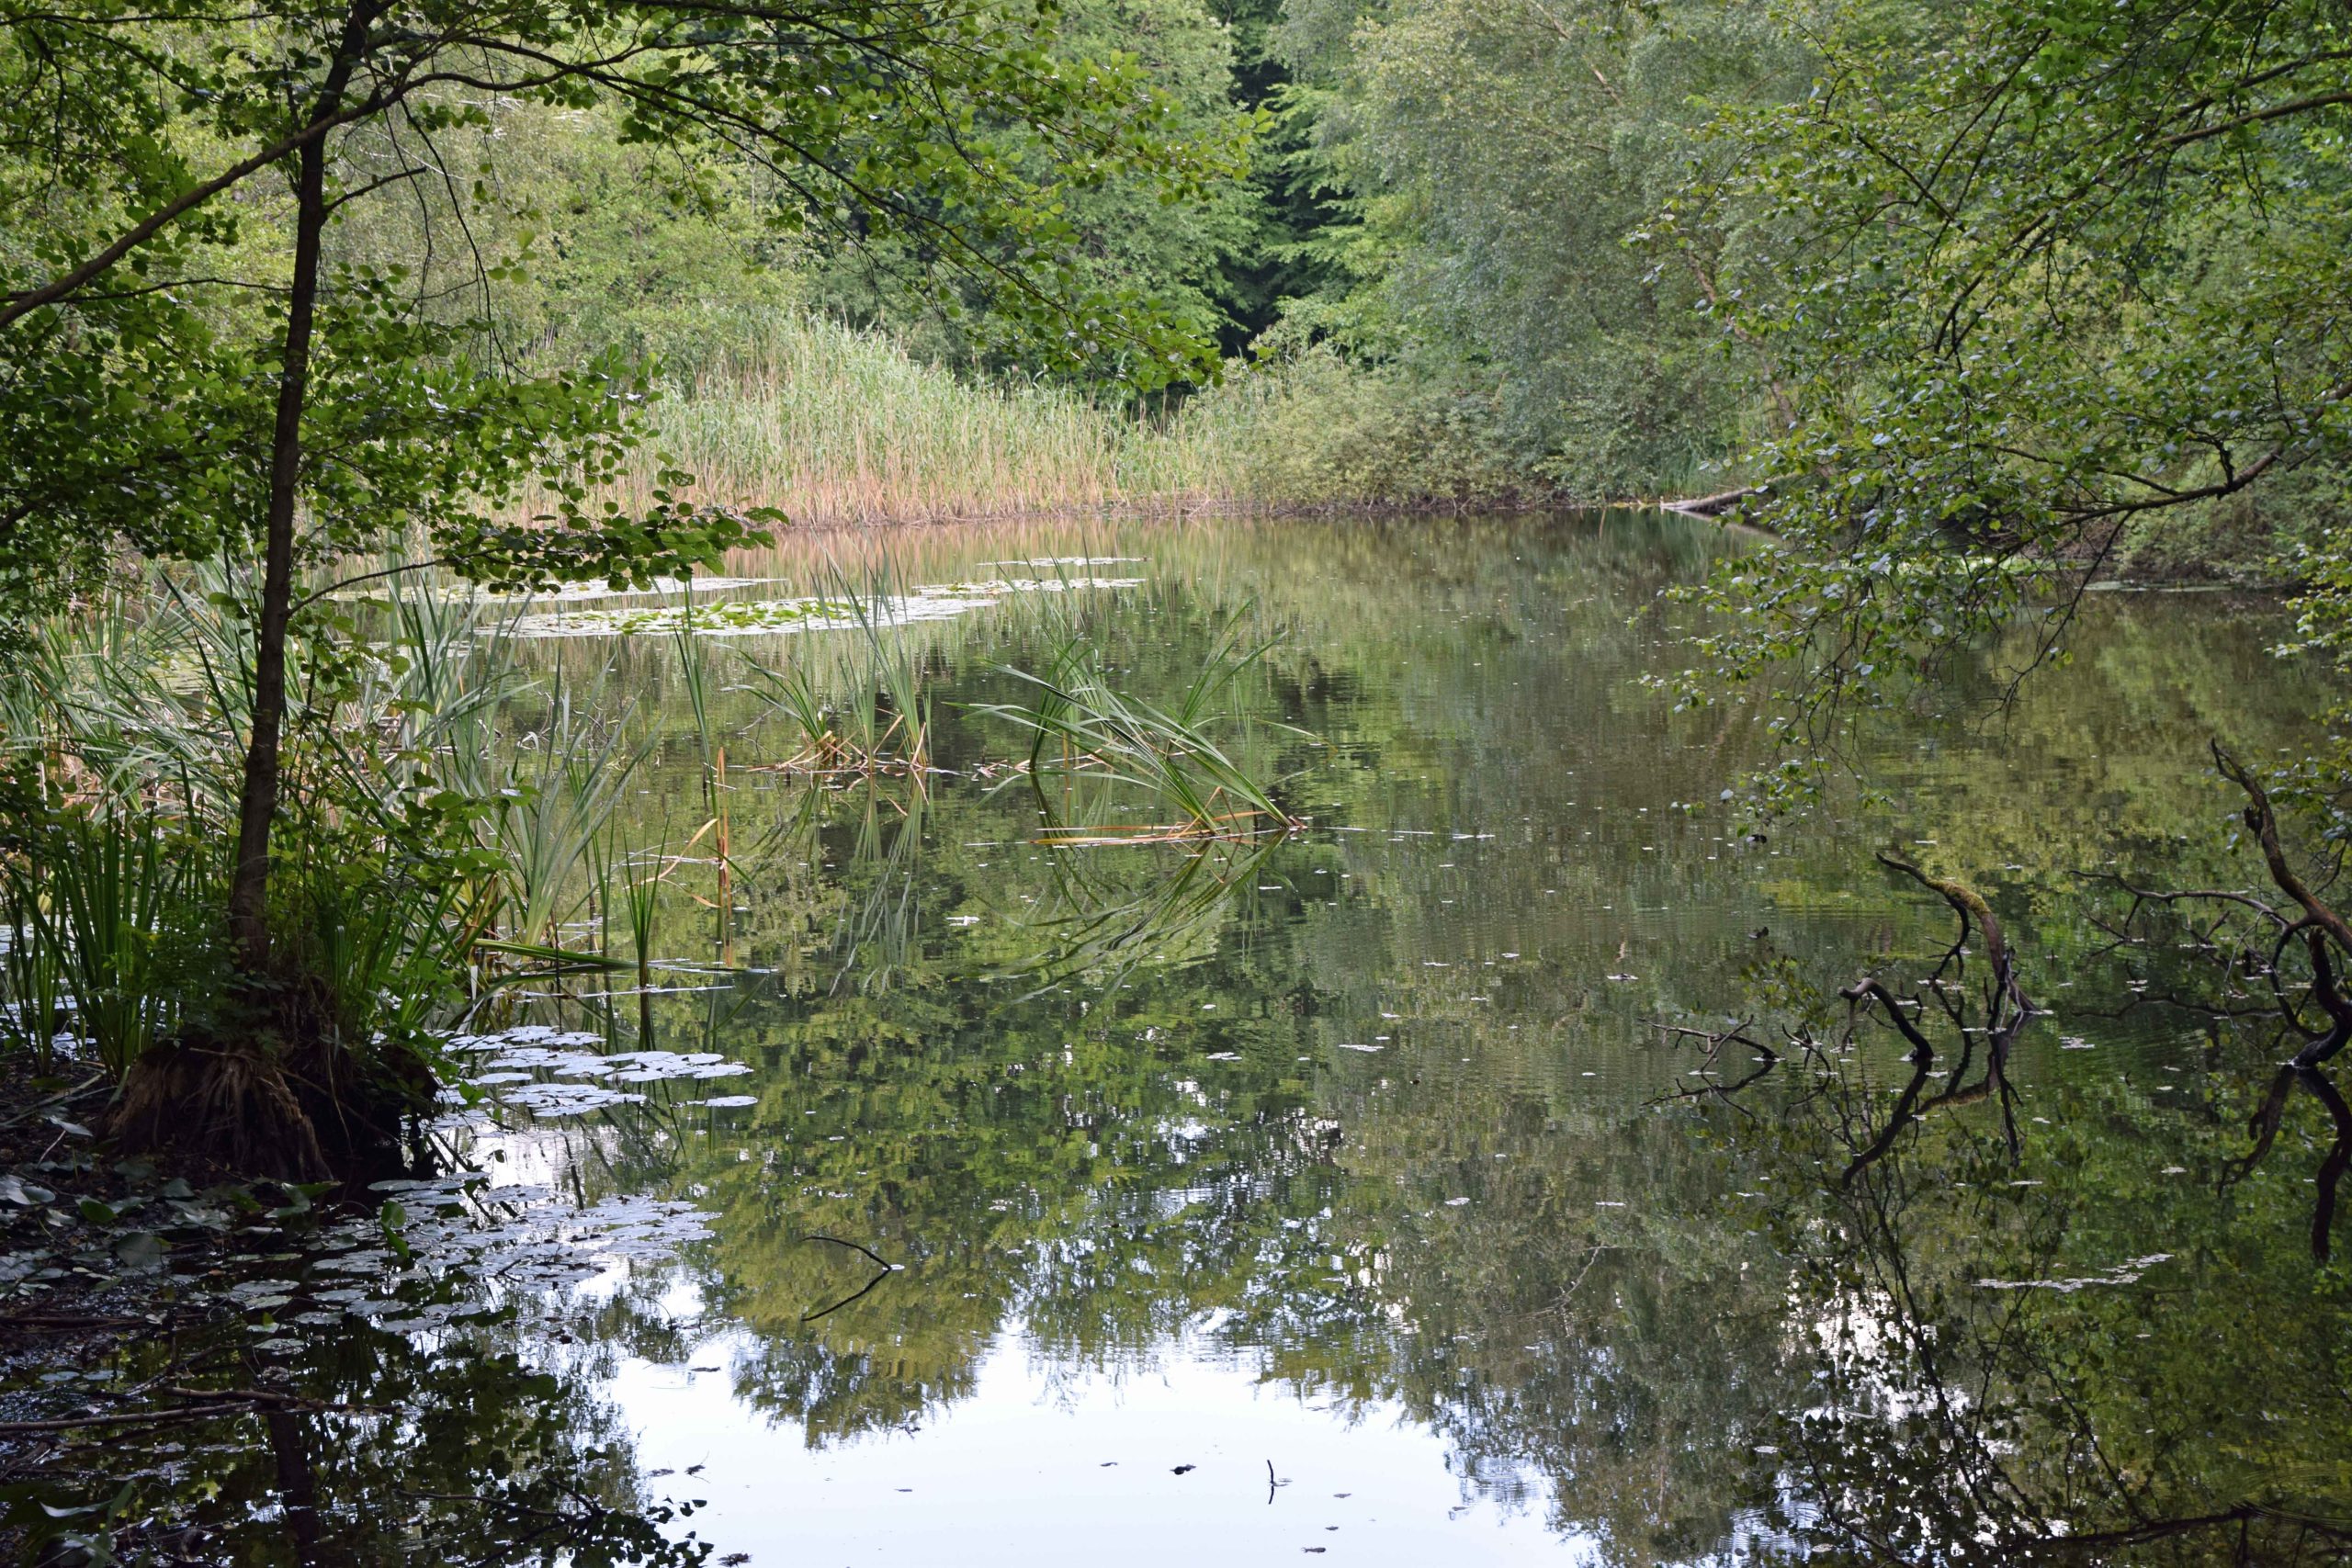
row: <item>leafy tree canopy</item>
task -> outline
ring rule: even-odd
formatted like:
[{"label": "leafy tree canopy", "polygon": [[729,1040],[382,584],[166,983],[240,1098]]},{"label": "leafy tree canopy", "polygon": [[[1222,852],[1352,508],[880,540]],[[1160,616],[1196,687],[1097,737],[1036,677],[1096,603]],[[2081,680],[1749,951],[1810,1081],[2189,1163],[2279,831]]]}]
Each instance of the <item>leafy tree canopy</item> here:
[{"label": "leafy tree canopy", "polygon": [[[2352,34],[2335,7],[2274,0],[2109,5],[2083,0],[2001,0],[1955,7],[1838,4],[1798,19],[1820,61],[1811,91],[1783,106],[1728,113],[1715,124],[1728,174],[1686,189],[1648,234],[1663,254],[1683,254],[1731,220],[1766,236],[1770,281],[1713,306],[1726,333],[1757,344],[1789,402],[1780,432],[1759,445],[1756,468],[1771,480],[1760,518],[1787,545],[1727,567],[1712,597],[1749,613],[1712,643],[1687,687],[1802,669],[1789,731],[1817,749],[1854,710],[1885,699],[1924,662],[2027,615],[2040,632],[2012,674],[2057,656],[2084,592],[2143,527],[2266,487],[2321,482],[2346,458],[2352,353],[2343,313],[2352,210],[2346,134],[2352,122]],[[2335,647],[2344,623],[2346,534],[2322,504],[2294,547],[2311,640]]]}]

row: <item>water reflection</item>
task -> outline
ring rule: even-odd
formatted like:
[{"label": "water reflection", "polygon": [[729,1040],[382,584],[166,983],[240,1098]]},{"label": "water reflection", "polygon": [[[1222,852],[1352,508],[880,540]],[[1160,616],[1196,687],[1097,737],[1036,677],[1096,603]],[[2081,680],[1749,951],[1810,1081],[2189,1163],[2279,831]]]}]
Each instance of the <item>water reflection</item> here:
[{"label": "water reflection", "polygon": [[[1786,1295],[1765,1310],[1787,1337],[1781,1361],[1799,1375],[1743,1488],[1776,1541],[1766,1559],[1987,1563],[2045,1561],[2275,1563],[2342,1561],[2352,1549],[2340,1469],[2326,1460],[2346,1436],[2342,1276],[2313,1269],[2293,1242],[2307,1217],[2324,1244],[2341,1138],[2333,1119],[2307,1118],[2291,1137],[2305,1145],[2334,1137],[2316,1190],[2293,1172],[2260,1174],[2290,1114],[2278,1085],[2300,1077],[2324,1104],[2342,1098],[2315,1066],[2289,1065],[2262,1096],[2277,1045],[2297,1022],[2275,971],[2263,976],[2278,1006],[2248,1010],[2210,918],[2170,943],[2131,934],[2152,902],[2168,912],[2211,899],[2132,895],[2098,989],[2132,1011],[2160,983],[2164,1011],[2205,1019],[2204,1048],[2135,1087],[2132,1070],[2013,1081],[2006,1063],[2039,1013],[2023,999],[2021,958],[1972,888],[1883,856],[1961,916],[1960,939],[1929,960],[1865,966],[1862,979],[1831,993],[1769,953],[1751,968],[1755,1019],[1722,1032],[1679,1029],[1705,1056],[1679,1099],[1716,1121],[1758,1189],[1742,1194],[1772,1235]],[[1731,1045],[1753,1052],[1759,1065],[1728,1083],[1717,1063]],[[2291,935],[2295,921],[2233,898],[2230,908]],[[2251,1154],[2239,1133],[2256,1097]],[[2309,989],[2334,988],[2323,957]]]},{"label": "water reflection", "polygon": [[[2235,1021],[2120,1006],[2144,979],[2091,919],[2075,872],[2115,856],[2188,874],[2220,801],[2184,734],[2273,744],[2315,705],[2290,680],[2250,681],[2261,625],[2210,600],[2102,600],[2077,667],[1987,732],[1968,716],[1902,715],[1874,740],[1892,805],[1835,795],[1816,819],[1750,838],[1719,797],[1763,752],[1739,711],[1675,715],[1640,680],[1682,660],[1656,597],[1717,547],[1700,526],[1611,518],[930,534],[892,543],[903,581],[967,581],[984,560],[1131,555],[1140,587],[983,608],[920,627],[937,678],[928,774],[820,789],[763,772],[763,701],[718,682],[708,699],[733,759],[734,882],[691,865],[660,885],[669,988],[510,998],[503,1019],[598,1031],[607,1049],[707,1052],[752,1069],[707,1093],[472,1137],[495,1180],[691,1201],[711,1230],[668,1262],[616,1262],[552,1316],[503,1314],[302,1352],[304,1396],[404,1416],[308,1413],[322,1540],[364,1559],[399,1540],[519,1562],[564,1536],[481,1525],[482,1496],[704,1539],[762,1562],[1193,1561],[1215,1551],[1363,1562],[2009,1562],[2041,1552],[2112,1561],[2321,1561],[2341,1552],[2328,1517],[2346,1508],[2342,1278],[2301,1245],[2329,1128],[2316,1100],[2266,1101],[2273,1064]],[[1281,639],[1241,686],[1257,761],[1295,781],[1306,832],[1226,844],[1073,844],[1053,802],[981,773],[1027,743],[987,720],[1075,623],[1129,691],[1174,694],[1236,622]],[[537,642],[542,669],[602,678],[666,726],[633,787],[644,839],[698,812],[704,776],[673,643],[651,637]],[[255,1560],[287,1560],[263,1423],[247,1419],[188,1473],[231,1476],[215,1498],[174,1495]],[[2019,958],[1984,1017],[1985,951],[1950,953],[1953,906],[1869,858],[1891,840],[1913,864],[1965,867]],[[790,596],[831,569],[798,544],[737,571]],[[1886,991],[1850,1037],[1842,990],[1867,971]],[[2272,1157],[2241,1172],[2256,1111],[2269,1118]],[[664,1495],[707,1510],[649,1523]]]}]

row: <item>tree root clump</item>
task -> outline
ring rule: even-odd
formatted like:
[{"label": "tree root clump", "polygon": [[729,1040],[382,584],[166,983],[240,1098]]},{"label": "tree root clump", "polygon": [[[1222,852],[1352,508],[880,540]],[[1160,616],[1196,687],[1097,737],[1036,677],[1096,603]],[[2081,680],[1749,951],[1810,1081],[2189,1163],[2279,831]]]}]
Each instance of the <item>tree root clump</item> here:
[{"label": "tree root clump", "polygon": [[417,1124],[433,1110],[437,1085],[429,1066],[412,1046],[379,1040],[362,1053],[325,1031],[308,1028],[290,1040],[274,1032],[254,1031],[232,1039],[193,1028],[153,1048],[130,1067],[107,1122],[120,1152],[226,1168],[244,1175],[292,1181],[334,1180],[353,1184],[414,1173]]}]

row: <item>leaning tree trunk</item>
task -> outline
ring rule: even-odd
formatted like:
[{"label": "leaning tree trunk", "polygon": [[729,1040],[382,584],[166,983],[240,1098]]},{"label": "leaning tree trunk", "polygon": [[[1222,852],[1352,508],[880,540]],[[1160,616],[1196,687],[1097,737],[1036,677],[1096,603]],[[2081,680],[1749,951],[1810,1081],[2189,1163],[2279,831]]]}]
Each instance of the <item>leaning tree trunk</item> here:
[{"label": "leaning tree trunk", "polygon": [[[272,824],[280,794],[282,734],[286,711],[286,644],[291,612],[296,514],[302,460],[302,427],[323,231],[327,216],[324,196],[325,137],[306,140],[298,153],[296,242],[272,446],[249,740],[243,773],[236,853],[228,907],[230,932],[240,969],[256,974],[267,964],[270,944],[266,910]],[[343,34],[310,117],[313,124],[338,112],[374,12],[370,0],[360,0],[345,17]]]}]

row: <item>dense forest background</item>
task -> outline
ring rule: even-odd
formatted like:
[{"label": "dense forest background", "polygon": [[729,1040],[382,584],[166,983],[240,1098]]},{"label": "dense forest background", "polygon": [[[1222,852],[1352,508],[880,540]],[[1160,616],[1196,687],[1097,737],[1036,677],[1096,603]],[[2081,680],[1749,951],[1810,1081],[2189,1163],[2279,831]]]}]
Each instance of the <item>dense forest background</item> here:
[{"label": "dense forest background", "polygon": [[[2352,1114],[2326,1066],[2352,1044],[2342,850],[2352,839],[2352,17],[2324,0],[0,0],[0,1164],[20,1287],[194,1258],[232,1341],[296,1295],[199,1261],[246,1213],[262,1269],[337,1183],[361,1204],[304,1322],[364,1361],[345,1319],[399,1310],[345,1274],[424,1272],[428,1136],[473,1133],[483,1093],[540,1121],[615,1111],[552,1168],[654,1220],[714,1211],[713,1302],[763,1335],[739,1396],[820,1438],[891,1427],[962,1393],[1010,1322],[1093,1358],[1213,1310],[1259,1321],[1283,1376],[1402,1405],[1481,1455],[1540,1463],[1643,1560],[1712,1549],[1737,1465],[1793,1555],[1892,1518],[1956,1561],[2221,1540],[2352,1554],[2325,1422],[2344,1409],[2335,1210]],[[428,1437],[439,1462],[566,1490],[513,1492],[541,1556],[554,1524],[656,1529],[584,1402],[484,1361],[460,1405],[540,1425],[548,1460]],[[0,1427],[57,1461],[38,1529],[176,1531],[184,1510],[81,1492],[85,1382],[50,1391]],[[379,1407],[223,1390],[272,1450],[214,1502],[300,1531],[294,1422]],[[754,1079],[685,1108],[533,1075],[615,1072],[630,1083]],[[1705,1460],[1688,1502],[1617,1483],[1667,1449]],[[1615,510],[1561,527],[1539,507],[1668,497],[1742,526]],[[1813,1331],[1882,1299],[1896,1326],[1855,1360]],[[1734,1098],[1778,1064],[1805,1119],[1760,1122]],[[2286,587],[2205,598],[2094,592],[2150,577]],[[604,1507],[566,1484],[570,1430],[595,1438]],[[866,1294],[903,1257],[933,1269],[922,1295]],[[61,1321],[178,1348],[147,1315]],[[1643,1121],[1590,1099],[1621,1056]],[[1007,520],[865,537],[808,525]],[[157,1361],[121,1387],[208,1400]],[[1498,1325],[1476,1382],[1456,1344]],[[1739,1115],[1764,1141],[1702,1146]]]},{"label": "dense forest background", "polygon": [[[1791,434],[1850,422],[1858,392],[1905,405],[1891,368],[1913,349],[1944,353],[1922,322],[1955,297],[1996,322],[2063,289],[2066,356],[2096,377],[2169,375],[2187,407],[2146,421],[2103,387],[2089,402],[2145,439],[2111,463],[2184,492],[2233,462],[2211,413],[2261,370],[2256,301],[2277,305],[2324,245],[2341,175],[2327,21],[2281,6],[2132,7],[2121,34],[2087,44],[2088,76],[2049,75],[2038,107],[2013,67],[2089,11],[2074,6],[1775,5],[1718,0],[1070,0],[1051,22],[1061,57],[1128,62],[1174,107],[1170,136],[1237,150],[1232,174],[1174,201],[1140,173],[1059,188],[1074,242],[1058,256],[1090,285],[1154,300],[1225,362],[1139,400],[1119,356],[1047,367],[991,330],[985,293],[907,234],[768,221],[806,197],[753,155],[630,141],[615,108],[498,98],[432,149],[455,176],[339,214],[329,243],[346,265],[401,267],[433,311],[492,321],[500,351],[542,373],[615,350],[658,369],[662,445],[712,493],[775,502],[803,521],[881,520],[1206,502],[1283,506],[1697,496],[1837,465],[1843,455],[1776,450]],[[2132,575],[2310,580],[2292,559],[2341,510],[2341,469],[2315,442],[2255,485],[2147,509],[2097,542],[2100,560]],[[1992,291],[1957,294],[1964,208],[2014,203],[2022,189],[2056,214]],[[2171,50],[2233,63],[2233,80],[2118,89],[2115,124],[2075,114],[2060,147],[2029,118],[2122,68],[2154,70]],[[2120,170],[2108,210],[2069,204],[2065,163],[2193,110],[2199,129],[2157,167]],[[239,192],[244,260],[266,272],[288,215],[260,186]],[[2196,362],[2154,366],[2133,334],[2212,331],[2217,305],[2242,329]],[[1974,407],[2011,416],[2039,392],[1979,388]],[[2298,295],[2327,334],[2332,284]],[[1905,195],[1946,221],[1929,236],[1899,207]],[[1889,192],[1927,168],[1951,188]],[[1884,278],[1913,289],[1901,322]]]}]

